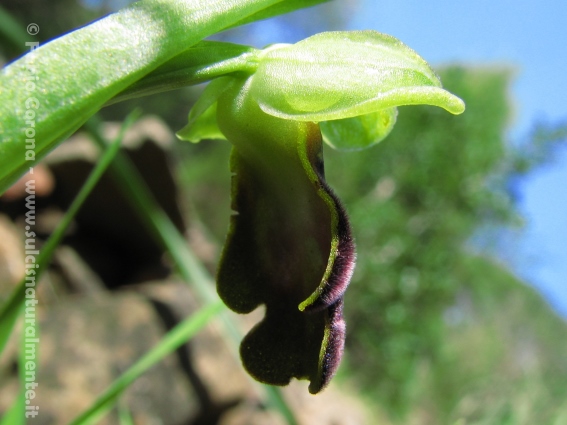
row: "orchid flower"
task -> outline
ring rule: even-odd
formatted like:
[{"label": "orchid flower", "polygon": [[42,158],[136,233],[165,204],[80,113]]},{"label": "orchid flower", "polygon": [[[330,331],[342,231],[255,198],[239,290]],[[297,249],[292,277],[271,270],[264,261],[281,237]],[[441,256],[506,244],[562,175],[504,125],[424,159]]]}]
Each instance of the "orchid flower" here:
[{"label": "orchid flower", "polygon": [[395,123],[398,105],[427,104],[441,107],[455,114],[463,112],[464,104],[460,99],[442,89],[439,79],[423,59],[395,38],[373,31],[321,33],[293,45],[273,45],[263,50],[247,49],[245,64],[233,72],[224,74],[211,83],[189,113],[189,124],[177,134],[183,140],[226,139],[233,145],[231,160],[233,213],[217,276],[217,292],[228,307],[237,313],[249,313],[261,305],[266,306],[265,317],[242,340],[240,352],[244,367],[256,380],[273,385],[286,385],[293,378],[310,380],[309,392],[319,393],[331,380],[341,360],[345,341],[345,323],[343,317],[343,297],[354,270],[355,247],[346,211],[325,180],[322,150],[324,141],[336,149],[351,150],[367,148],[385,138]]}]

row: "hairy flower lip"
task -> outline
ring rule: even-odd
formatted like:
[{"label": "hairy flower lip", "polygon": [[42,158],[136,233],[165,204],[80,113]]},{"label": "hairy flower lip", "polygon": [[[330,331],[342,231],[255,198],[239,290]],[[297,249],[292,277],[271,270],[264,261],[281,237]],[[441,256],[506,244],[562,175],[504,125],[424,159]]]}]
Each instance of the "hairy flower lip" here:
[{"label": "hairy flower lip", "polygon": [[343,317],[343,310],[344,300],[341,296],[336,302],[328,307],[329,322],[322,346],[319,363],[320,374],[318,379],[311,381],[308,389],[311,394],[316,394],[325,389],[338,370],[344,351],[346,332],[346,323]]},{"label": "hairy flower lip", "polygon": [[[338,243],[335,252],[330,254],[330,261],[332,258],[332,268],[318,289],[307,299],[302,302],[298,307],[301,311],[310,312],[316,312],[328,307],[337,302],[344,294],[350,282],[355,268],[356,260],[356,249],[347,213],[344,207],[339,199],[326,182],[324,178],[315,166],[314,168],[318,175],[320,183],[324,189],[334,202],[337,214],[337,218],[336,233],[338,237]],[[317,297],[311,301],[313,297]]]},{"label": "hairy flower lip", "polygon": [[248,313],[263,303],[266,307],[264,318],[242,339],[240,352],[244,368],[256,379],[269,385],[287,385],[293,378],[310,380],[309,391],[313,394],[320,392],[329,382],[337,370],[343,353],[345,324],[342,316],[343,294],[352,274],[355,258],[355,247],[345,209],[325,181],[322,157],[322,137],[318,124],[284,120],[264,113],[255,100],[247,95],[248,81],[230,87],[217,100],[217,117],[220,130],[234,144],[231,165],[233,173],[232,208],[237,213],[231,217],[231,225],[222,256],[217,277],[217,291],[228,307],[239,313]]}]

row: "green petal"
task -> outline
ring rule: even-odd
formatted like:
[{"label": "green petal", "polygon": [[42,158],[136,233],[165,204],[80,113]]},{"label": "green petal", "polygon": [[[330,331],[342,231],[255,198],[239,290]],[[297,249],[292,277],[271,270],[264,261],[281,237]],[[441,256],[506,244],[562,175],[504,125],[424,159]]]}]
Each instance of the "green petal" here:
[{"label": "green petal", "polygon": [[457,97],[442,89],[440,80],[424,60],[411,49],[393,37],[373,31],[356,31],[352,32],[332,32],[322,33],[306,39],[294,45],[285,45],[267,49],[261,56],[260,62],[249,91],[266,113],[283,118],[305,121],[324,121],[351,117],[371,113],[382,109],[409,104],[428,104],[442,107],[452,113],[458,114],[464,111],[464,103]]},{"label": "green petal", "polygon": [[216,117],[217,115],[217,105],[215,102],[207,109],[193,120],[193,121],[175,134],[181,140],[197,143],[203,140],[226,140],[224,134],[219,130]]},{"label": "green petal", "polygon": [[397,108],[388,108],[368,114],[344,119],[320,122],[320,126],[324,140],[327,144],[340,151],[353,151],[365,149],[383,140],[392,130],[396,121],[397,115]]},{"label": "green petal", "polygon": [[226,139],[218,127],[216,116],[217,116],[217,107],[216,103],[218,99],[233,83],[235,79],[228,77],[222,77],[211,82],[205,89],[191,110],[188,117],[188,124],[175,134],[179,139],[196,143],[205,139]]}]

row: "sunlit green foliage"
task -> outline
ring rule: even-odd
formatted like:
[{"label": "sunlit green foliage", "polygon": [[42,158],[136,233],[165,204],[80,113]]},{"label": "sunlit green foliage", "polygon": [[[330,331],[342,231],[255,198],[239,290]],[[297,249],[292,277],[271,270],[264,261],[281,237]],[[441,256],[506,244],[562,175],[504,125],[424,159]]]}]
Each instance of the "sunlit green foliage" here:
[{"label": "sunlit green foliage", "polygon": [[355,226],[355,237],[362,254],[347,299],[351,336],[348,342],[353,373],[358,374],[363,385],[399,412],[410,406],[413,382],[423,361],[437,361],[442,343],[445,310],[452,305],[462,283],[455,272],[460,260],[468,255],[466,244],[482,217],[501,215],[501,205],[506,203],[505,199],[495,198],[487,183],[491,174],[497,171],[506,152],[503,137],[508,111],[505,95],[509,76],[504,72],[473,72],[453,67],[442,74],[447,86],[464,99],[468,107],[466,114],[449,120],[432,107],[402,108],[396,127],[386,140],[371,150],[339,156],[329,152],[329,179],[336,182],[337,190],[344,195]]},{"label": "sunlit green foliage", "polygon": [[[432,423],[452,423],[460,417],[454,415],[474,392],[479,398],[473,412],[464,415],[488,414],[491,409],[503,409],[508,403],[520,403],[514,388],[519,383],[529,384],[530,377],[540,376],[536,385],[551,385],[549,372],[557,369],[543,360],[539,370],[526,370],[524,374],[509,374],[502,364],[522,356],[516,346],[523,343],[521,335],[501,334],[491,320],[499,320],[502,327],[518,327],[522,310],[526,315],[530,310],[505,305],[507,291],[529,304],[533,298],[544,322],[548,314],[541,301],[509,272],[487,260],[475,257],[475,247],[469,242],[482,223],[512,224],[515,214],[513,206],[503,187],[497,185],[512,159],[510,147],[506,145],[505,132],[509,111],[506,95],[511,74],[504,70],[469,70],[454,67],[440,73],[446,88],[464,99],[468,113],[450,118],[431,107],[401,108],[396,126],[388,138],[373,149],[348,155],[327,151],[329,179],[346,199],[360,252],[358,265],[346,302],[350,336],[347,342],[350,364],[349,371],[372,397],[380,400],[394,416],[426,408],[437,420]],[[533,423],[545,423],[537,408],[540,403],[555,403],[543,394],[535,394],[528,407]],[[525,335],[539,351],[551,341],[540,340],[533,325]],[[486,379],[508,384],[500,392],[483,383]],[[477,345],[463,337],[467,331],[478,335]],[[565,334],[565,325],[557,320],[557,332]],[[489,394],[493,398],[485,407],[480,400]],[[554,347],[553,351],[557,363],[560,347]],[[508,406],[513,411],[519,406]]]}]

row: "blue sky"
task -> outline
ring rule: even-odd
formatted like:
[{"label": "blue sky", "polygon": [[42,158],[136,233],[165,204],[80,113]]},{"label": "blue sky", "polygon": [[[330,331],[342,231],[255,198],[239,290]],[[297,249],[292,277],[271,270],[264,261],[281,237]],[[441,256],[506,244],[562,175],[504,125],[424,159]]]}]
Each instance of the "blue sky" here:
[{"label": "blue sky", "polygon": [[513,66],[517,73],[512,95],[517,110],[511,134],[517,136],[525,132],[535,119],[555,119],[567,117],[567,106],[564,99],[567,94],[565,82],[567,74],[567,3],[554,0],[527,1],[521,2],[505,0],[478,0],[474,2],[458,2],[447,0],[434,0],[426,1],[410,0],[391,2],[371,0],[360,0],[358,10],[354,10],[347,29],[374,29],[391,34],[403,41],[434,65],[457,62],[475,64],[499,64]]},{"label": "blue sky", "polygon": [[[474,2],[459,2],[447,0],[410,0],[392,1],[360,0],[357,10],[353,10],[346,29],[373,29],[393,35],[409,45],[433,65],[460,63],[475,65],[488,64],[511,66],[517,72],[510,91],[515,111],[507,136],[516,143],[526,136],[530,128],[536,121],[552,123],[567,119],[567,2],[552,0],[526,1],[496,0],[478,0]],[[558,311],[567,317],[567,148],[558,152],[552,164],[536,171],[529,178],[519,182],[520,208],[526,220],[526,227],[516,246],[504,245],[517,252],[502,253],[504,258],[512,258],[515,271],[532,283]]]},{"label": "blue sky", "polygon": [[[346,17],[343,23],[331,28],[323,26],[328,24],[317,19],[319,7],[307,12],[296,12],[293,18],[307,20],[313,32],[342,29],[354,30],[372,29],[392,35],[407,44],[434,66],[456,63],[475,66],[492,65],[511,67],[515,72],[510,94],[514,112],[507,134],[510,143],[518,143],[525,139],[535,122],[552,123],[567,120],[567,2],[555,0],[524,1],[500,0],[478,0],[474,2],[460,2],[452,0],[350,0],[335,0],[351,6],[344,11]],[[518,182],[519,206],[527,224],[520,236],[514,235],[507,243],[499,244],[505,249],[499,254],[511,265],[515,272],[535,286],[561,314],[567,317],[567,147],[557,152],[552,164],[537,170],[527,178]],[[254,24],[251,37],[258,46],[275,42],[295,42],[308,34],[299,35],[277,19]],[[245,43],[253,40],[238,40]]]}]

